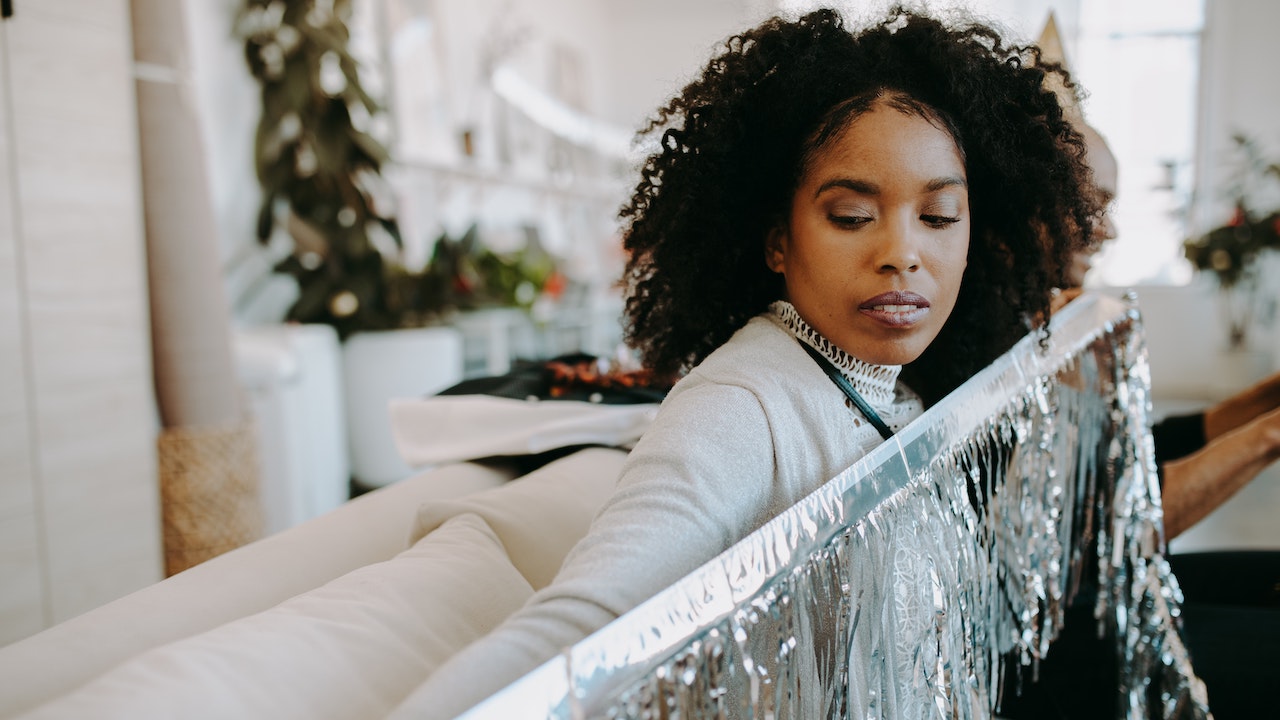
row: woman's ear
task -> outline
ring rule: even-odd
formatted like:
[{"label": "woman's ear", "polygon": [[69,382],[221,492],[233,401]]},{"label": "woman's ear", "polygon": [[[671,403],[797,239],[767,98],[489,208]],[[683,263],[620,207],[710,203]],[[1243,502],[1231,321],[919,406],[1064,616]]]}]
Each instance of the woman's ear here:
[{"label": "woman's ear", "polygon": [[767,234],[765,248],[765,259],[767,265],[774,273],[785,274],[785,263],[787,239],[786,229],[781,223],[773,227]]}]

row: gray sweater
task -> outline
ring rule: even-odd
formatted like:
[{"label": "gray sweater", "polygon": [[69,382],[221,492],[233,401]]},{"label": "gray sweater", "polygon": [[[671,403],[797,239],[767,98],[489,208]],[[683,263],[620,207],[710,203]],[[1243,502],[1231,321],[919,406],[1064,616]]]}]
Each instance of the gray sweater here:
[{"label": "gray sweater", "polygon": [[417,712],[430,707],[433,717],[454,717],[699,567],[857,461],[883,440],[795,340],[800,336],[828,356],[895,431],[921,413],[920,399],[896,381],[899,368],[867,365],[831,346],[800,319],[789,304],[780,302],[750,322],[676,384],[663,404],[657,418],[628,457],[614,493],[592,523],[588,533],[569,554],[554,581],[493,632],[462,651],[434,673],[409,702]]}]

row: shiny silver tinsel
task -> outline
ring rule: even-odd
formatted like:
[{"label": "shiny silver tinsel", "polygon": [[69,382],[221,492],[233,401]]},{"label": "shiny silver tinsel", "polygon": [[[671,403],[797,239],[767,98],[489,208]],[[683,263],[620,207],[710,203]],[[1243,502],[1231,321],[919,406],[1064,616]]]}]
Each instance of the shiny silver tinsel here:
[{"label": "shiny silver tinsel", "polygon": [[1150,381],[1137,310],[1108,298],[1085,297],[1056,316],[1048,350],[1030,337],[863,460],[708,564],[473,710],[469,717],[656,718],[991,718],[1010,661],[1031,675],[1062,628],[1065,608],[1082,586],[1097,587],[1094,618],[1117,639],[1121,718],[1208,718],[1205,693],[1176,631],[1181,594],[1163,556],[1162,517],[1148,422]]}]

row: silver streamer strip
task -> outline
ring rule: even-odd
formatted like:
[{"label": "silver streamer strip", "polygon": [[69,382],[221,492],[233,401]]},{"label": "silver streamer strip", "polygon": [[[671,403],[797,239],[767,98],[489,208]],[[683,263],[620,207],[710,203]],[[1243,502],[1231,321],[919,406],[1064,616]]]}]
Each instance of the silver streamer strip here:
[{"label": "silver streamer strip", "polygon": [[1048,349],[1029,337],[874,452],[709,563],[470,711],[466,718],[900,718],[992,718],[1008,662],[1030,675],[1062,628],[1065,609],[1082,585],[1097,588],[1093,616],[1117,641],[1120,718],[1209,718],[1206,695],[1177,632],[1181,594],[1163,554],[1162,514],[1149,425],[1150,377],[1140,319],[1132,304],[1086,295],[1055,316]]}]

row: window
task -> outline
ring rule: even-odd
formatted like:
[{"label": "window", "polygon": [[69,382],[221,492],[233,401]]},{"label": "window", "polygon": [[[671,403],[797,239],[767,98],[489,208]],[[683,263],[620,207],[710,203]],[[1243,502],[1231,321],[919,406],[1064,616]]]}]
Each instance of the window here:
[{"label": "window", "polygon": [[1088,284],[1129,285],[1141,283],[1186,284],[1193,274],[1190,265],[1182,258],[1181,243],[1189,234],[1187,219],[1193,187],[1201,32],[1204,24],[1204,0],[1081,0],[1078,38],[1070,61],[1089,94],[1084,107],[1087,120],[1105,136],[1117,158],[1119,170],[1118,200],[1112,212],[1119,235],[1096,259]]}]

